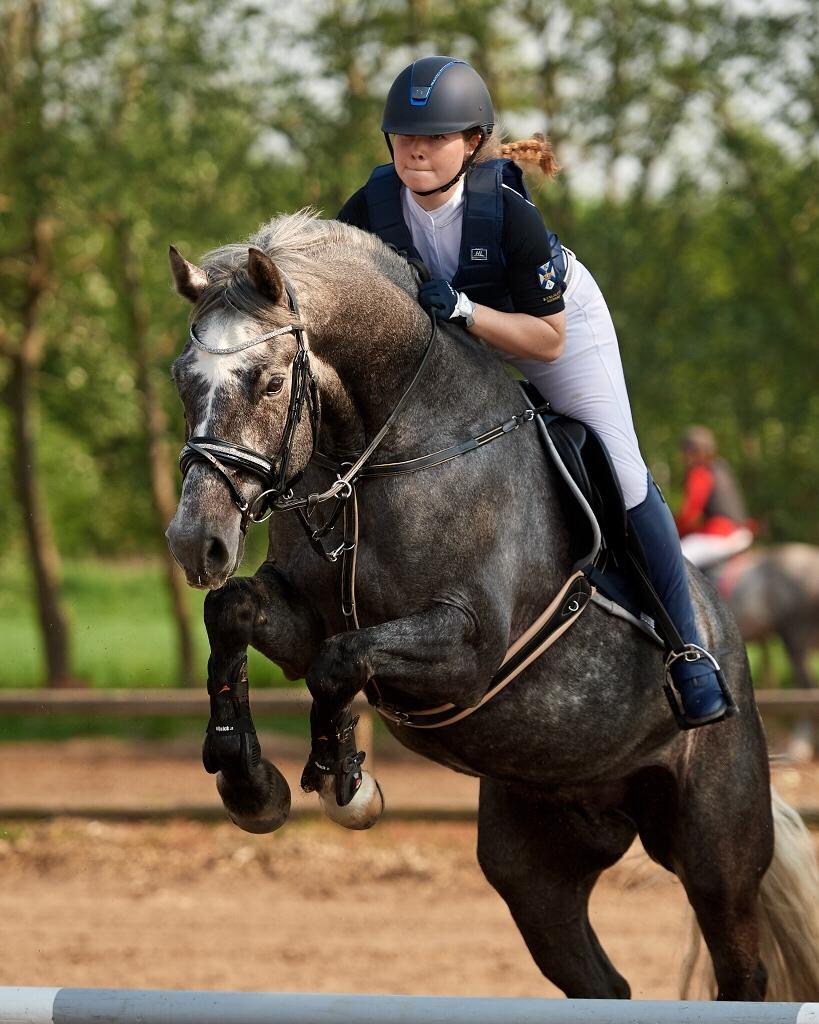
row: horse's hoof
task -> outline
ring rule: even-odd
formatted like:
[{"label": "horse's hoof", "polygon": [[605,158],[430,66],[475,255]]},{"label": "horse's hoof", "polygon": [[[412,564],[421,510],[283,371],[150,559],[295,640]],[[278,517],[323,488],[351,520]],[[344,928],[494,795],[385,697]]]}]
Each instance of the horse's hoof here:
[{"label": "horse's hoof", "polygon": [[216,778],[217,789],[232,822],[245,831],[256,834],[265,834],[275,831],[282,826],[289,816],[291,805],[291,795],[289,786],[283,775],[269,761],[263,760],[248,779],[229,777],[220,771]]},{"label": "horse's hoof", "polygon": [[343,807],[337,805],[335,793],[335,777],[327,775],[323,777],[319,794],[324,813],[333,821],[349,829],[362,830],[370,828],[377,822],[384,810],[384,799],[380,786],[373,776],[365,770],[362,774],[362,782],[350,803]]},{"label": "horse's hoof", "polygon": [[259,834],[268,834],[274,832],[280,828],[286,821],[289,813],[289,809],[274,817],[244,818],[229,812],[228,815],[232,823],[248,833]]}]

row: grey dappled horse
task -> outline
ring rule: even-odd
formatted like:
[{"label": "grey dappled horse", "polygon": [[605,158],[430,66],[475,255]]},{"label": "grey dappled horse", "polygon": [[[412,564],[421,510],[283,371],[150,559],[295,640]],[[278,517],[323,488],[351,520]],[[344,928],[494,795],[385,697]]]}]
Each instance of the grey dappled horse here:
[{"label": "grey dappled horse", "polygon": [[819,548],[808,544],[787,543],[768,547],[753,548],[723,563],[712,571],[717,587],[737,619],[743,638],[746,642],[759,641],[775,636],[781,637],[792,666],[796,685],[803,688],[816,687],[819,683],[809,663],[810,651],[819,647]]},{"label": "grey dappled horse", "polygon": [[[819,547],[802,543],[786,543],[767,547],[754,547],[709,570],[709,575],[733,613],[745,642],[761,642],[763,658],[761,673],[756,685],[771,685],[773,673],[768,643],[774,636],[781,639],[792,668],[795,685],[800,688],[816,688],[819,682],[811,663],[811,652],[819,648]],[[814,724],[811,718],[804,717],[796,721],[786,747],[788,755],[799,761],[811,761],[815,755]]]},{"label": "grey dappled horse", "polygon": [[[446,766],[481,777],[477,854],[485,875],[506,902],[540,970],[571,997],[627,997],[630,988],[608,959],[588,922],[588,898],[600,873],[620,859],[638,834],[649,855],[681,879],[712,956],[721,998],[755,1000],[768,994],[807,1000],[819,992],[819,943],[812,917],[816,902],[815,865],[792,811],[771,797],[765,739],[754,701],[744,649],[734,621],[701,575],[693,573],[692,592],[704,641],[717,655],[742,713],[722,724],[679,732],[662,693],[663,654],[633,626],[591,605],[573,627],[492,701],[458,723],[425,731],[389,723],[402,744]],[[360,628],[352,630],[339,605],[339,567],[316,554],[295,514],[273,514],[267,560],[251,578],[231,578],[241,560],[244,528],[260,509],[260,477],[242,467],[232,471],[201,444],[187,470],[178,510],[168,530],[169,544],[191,585],[210,588],[204,612],[211,645],[208,686],[212,710],[204,757],[234,822],[251,831],[273,831],[288,815],[287,782],[259,753],[250,719],[245,670],[247,645],[253,645],[295,679],[304,676],[312,697],[313,751],[304,777],[334,819],[351,827],[368,827],[382,811],[381,792],[367,772],[352,801],[341,807],[319,755],[332,755],[333,733],[354,696],[365,687],[389,693],[393,704],[474,706],[509,647],[533,622],[570,574],[569,525],[558,499],[557,477],[531,424],[428,471],[365,480],[358,488],[357,607]],[[404,395],[430,342],[430,322],[417,303],[414,269],[373,236],[304,213],[272,220],[246,244],[221,247],[198,268],[171,250],[176,286],[194,305],[192,337],[173,366],[190,438],[216,438],[267,458],[280,486],[303,470],[295,495],[330,493],[337,476],[313,456],[314,448],[350,462],[369,444]],[[522,413],[522,394],[494,355],[451,326],[441,326],[424,374],[380,445],[378,462],[398,461],[438,451]],[[298,319],[305,324],[315,389],[290,369],[306,344],[290,325]],[[759,940],[775,933],[784,948],[762,964]],[[286,473],[278,456],[284,439],[290,452]],[[287,303],[286,282],[301,310]],[[300,388],[294,418],[291,387]]]}]

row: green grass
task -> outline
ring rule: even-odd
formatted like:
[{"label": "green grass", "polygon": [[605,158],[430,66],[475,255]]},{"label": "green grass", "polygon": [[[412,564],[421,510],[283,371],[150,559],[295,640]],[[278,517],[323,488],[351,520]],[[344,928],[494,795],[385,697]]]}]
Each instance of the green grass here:
[{"label": "green grass", "polygon": [[[768,641],[768,654],[770,665],[770,678],[766,677],[763,648],[761,644],[748,644],[748,650],[749,660],[755,687],[760,689],[771,687],[793,688],[796,684],[792,668],[787,653],[781,640],[775,638]],[[819,652],[810,652],[809,657],[809,663],[816,677],[819,678]]]},{"label": "green grass", "polygon": [[[175,632],[163,570],[158,561],[108,562],[85,560],[65,563],[63,591],[71,625],[73,671],[77,678],[97,687],[171,687],[179,685]],[[5,565],[0,575],[0,688],[40,686],[43,674],[40,634],[35,614],[28,568],[21,564]],[[203,592],[187,590],[196,647],[196,675],[205,683],[208,645],[202,618]],[[257,652],[250,650],[249,669],[253,685],[285,685],[282,674]],[[790,667],[780,642],[770,644],[774,676],[785,683],[790,679]],[[749,650],[756,685],[763,685],[760,647],[752,644]],[[247,573],[261,560],[250,557],[245,563]]]},{"label": "green grass", "polygon": [[[130,718],[122,716],[96,716],[92,718],[77,714],[44,714],[8,715],[0,719],[0,743],[35,741],[47,741],[52,742],[77,738],[111,737],[135,741],[146,740],[156,741],[188,737],[200,738],[204,733],[208,715],[207,696],[202,692],[202,713],[198,716],[142,716]],[[302,715],[253,715],[258,732],[266,731],[301,737],[308,743],[309,731],[309,720],[306,713]]]},{"label": "green grass", "polygon": [[[70,624],[72,673],[79,679],[95,687],[171,687],[180,685],[176,636],[163,569],[158,561],[123,562],[69,561],[63,567],[63,593]],[[42,649],[28,571],[23,564],[4,565],[0,578],[0,688],[37,687],[43,680]],[[196,673],[205,685],[208,645],[202,618],[203,592],[190,590],[187,594],[196,646]],[[281,685],[285,682],[278,669],[256,652],[250,651],[249,669],[254,685]]]}]

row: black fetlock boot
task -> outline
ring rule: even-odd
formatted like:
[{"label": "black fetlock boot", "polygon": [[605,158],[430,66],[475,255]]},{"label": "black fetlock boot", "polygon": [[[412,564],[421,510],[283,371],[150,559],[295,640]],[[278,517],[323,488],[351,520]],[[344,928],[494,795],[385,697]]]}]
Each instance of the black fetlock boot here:
[{"label": "black fetlock boot", "polygon": [[366,756],[365,751],[358,751],[354,731],[359,720],[359,716],[354,716],[349,705],[330,723],[326,731],[321,728],[314,705],[311,715],[311,725],[313,733],[312,750],[301,780],[302,789],[308,792],[319,790],[320,775],[332,775],[335,779],[335,796],[338,807],[345,807],[351,802],[362,783],[362,765]]},{"label": "black fetlock boot", "polygon": [[[659,598],[662,608],[654,609],[656,626],[669,648],[666,664],[666,695],[681,728],[691,728],[719,721],[737,710],[716,660],[704,649],[696,624],[678,535],[673,517],[658,487],[649,474],[647,495],[644,501],[627,513],[629,536],[648,581]],[[675,689],[679,695],[679,704],[673,693]],[[642,567],[635,565],[639,576]]]},{"label": "black fetlock boot", "polygon": [[213,676],[212,658],[209,662],[208,690],[210,697],[211,712],[203,744],[202,759],[206,771],[211,774],[222,772],[247,777],[260,763],[261,751],[250,711],[247,669],[247,658],[243,657],[230,674],[229,678]]}]

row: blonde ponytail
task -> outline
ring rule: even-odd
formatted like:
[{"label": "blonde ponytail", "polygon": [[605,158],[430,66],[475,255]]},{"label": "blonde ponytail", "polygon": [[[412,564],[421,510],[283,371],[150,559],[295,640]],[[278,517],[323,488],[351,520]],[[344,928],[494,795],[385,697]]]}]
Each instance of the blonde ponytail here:
[{"label": "blonde ponytail", "polygon": [[493,159],[499,157],[509,159],[529,170],[539,169],[545,178],[554,178],[561,169],[548,139],[542,133],[536,133],[527,139],[510,142],[499,142],[497,131],[485,143],[479,151],[476,162]]},{"label": "blonde ponytail", "polygon": [[528,169],[539,168],[543,176],[547,178],[554,178],[561,168],[549,142],[542,134],[537,133],[528,139],[502,143],[499,148],[499,155],[512,160],[516,163],[523,165]]}]

